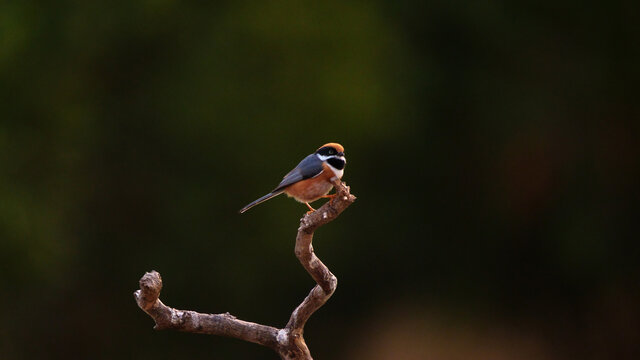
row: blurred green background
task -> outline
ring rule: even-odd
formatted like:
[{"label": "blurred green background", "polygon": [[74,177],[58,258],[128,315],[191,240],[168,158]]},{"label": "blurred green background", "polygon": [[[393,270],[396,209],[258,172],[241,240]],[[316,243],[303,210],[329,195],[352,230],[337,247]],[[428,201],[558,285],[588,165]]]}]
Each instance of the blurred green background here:
[{"label": "blurred green background", "polygon": [[152,330],[153,321],[136,306],[132,294],[145,271],[158,270],[164,278],[163,302],[174,307],[217,313],[227,311],[245,320],[281,327],[314,284],[293,255],[295,232],[305,207],[281,196],[239,216],[237,209],[272,189],[298,161],[327,141],[344,144],[349,161],[344,178],[358,199],[338,220],[316,232],[315,251],[340,280],[337,292],[306,326],[306,339],[316,359],[637,359],[640,355],[640,249],[638,242],[640,164],[638,83],[640,68],[640,31],[637,2],[526,1],[522,2],[404,1],[345,2],[341,1],[216,2],[159,0],[34,2],[4,0],[0,8],[0,359],[277,359],[271,350],[232,339]]}]

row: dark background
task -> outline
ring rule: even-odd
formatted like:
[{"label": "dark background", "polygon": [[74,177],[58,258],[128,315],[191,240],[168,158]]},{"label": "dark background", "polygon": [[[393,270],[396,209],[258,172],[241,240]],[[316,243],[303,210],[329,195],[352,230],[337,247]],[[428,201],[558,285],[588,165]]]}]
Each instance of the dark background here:
[{"label": "dark background", "polygon": [[345,145],[348,161],[345,179],[359,199],[338,220],[318,231],[314,243],[317,254],[340,279],[335,295],[307,324],[305,336],[316,359],[637,359],[640,354],[639,160],[639,107],[640,31],[637,1],[524,1],[520,2],[404,1],[343,2],[339,1],[224,2],[148,0],[144,1],[3,1],[0,5],[0,358],[5,359],[277,359],[271,350],[232,339],[152,330],[153,321],[136,307],[132,294],[145,271],[160,270],[165,283],[162,300],[171,306],[205,312],[230,312],[239,318],[281,327],[314,284],[293,255],[294,236],[305,207],[281,196],[240,216],[236,210],[272,189],[298,161],[324,143],[334,140]]}]

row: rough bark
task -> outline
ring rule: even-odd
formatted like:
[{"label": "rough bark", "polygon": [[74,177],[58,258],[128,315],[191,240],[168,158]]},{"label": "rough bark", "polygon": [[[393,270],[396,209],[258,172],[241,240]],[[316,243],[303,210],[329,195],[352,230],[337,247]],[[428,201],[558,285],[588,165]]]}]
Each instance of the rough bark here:
[{"label": "rough bark", "polygon": [[317,228],[330,222],[336,218],[350,205],[355,201],[356,197],[350,194],[350,189],[342,182],[335,180],[336,196],[314,212],[306,214],[301,220],[296,239],[295,254],[305,269],[317,283],[300,305],[293,311],[287,324],[283,329],[240,320],[228,313],[218,314],[205,314],[192,311],[174,309],[163,304],[159,297],[162,287],[161,275],[155,271],[147,272],[140,280],[140,288],[134,294],[138,306],[155,320],[155,330],[172,329],[180,331],[231,337],[269,347],[278,353],[282,359],[293,360],[308,360],[312,358],[303,336],[304,326],[314,312],[320,308],[331,297],[337,286],[337,279],[314,253],[312,242],[314,232]]}]

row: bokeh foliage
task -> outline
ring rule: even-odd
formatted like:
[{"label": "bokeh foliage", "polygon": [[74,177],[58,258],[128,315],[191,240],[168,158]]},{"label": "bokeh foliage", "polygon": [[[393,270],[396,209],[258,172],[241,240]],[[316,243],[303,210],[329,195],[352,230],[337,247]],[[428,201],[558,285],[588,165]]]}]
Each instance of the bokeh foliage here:
[{"label": "bokeh foliage", "polygon": [[237,209],[271,189],[297,161],[327,141],[345,144],[348,160],[345,179],[359,199],[339,220],[318,232],[314,249],[340,279],[336,295],[309,323],[306,337],[317,358],[435,359],[470,358],[489,352],[489,358],[638,358],[640,339],[638,216],[639,110],[637,91],[640,57],[640,29],[634,19],[639,7],[633,2],[399,2],[281,1],[277,2],[117,1],[8,1],[0,2],[0,305],[5,311],[0,329],[0,358],[275,358],[268,350],[231,340],[151,330],[151,320],[138,310],[131,295],[144,271],[156,269],[164,275],[166,304],[207,312],[229,312],[244,319],[280,326],[313,284],[293,257],[293,240],[304,207],[280,197],[239,216]]}]

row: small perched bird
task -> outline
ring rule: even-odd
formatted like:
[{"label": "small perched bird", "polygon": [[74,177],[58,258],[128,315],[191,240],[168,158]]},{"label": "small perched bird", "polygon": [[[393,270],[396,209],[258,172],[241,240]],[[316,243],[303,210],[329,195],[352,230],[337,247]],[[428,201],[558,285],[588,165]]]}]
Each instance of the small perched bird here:
[{"label": "small perched bird", "polygon": [[252,202],[238,212],[243,213],[249,209],[278,195],[284,193],[300,202],[304,203],[309,207],[310,211],[316,211],[308,204],[321,198],[330,198],[335,195],[327,195],[333,186],[331,180],[334,178],[340,179],[343,175],[346,162],[343,146],[337,143],[327,143],[319,148],[316,152],[305,157],[295,168],[285,175],[283,179],[277,187],[268,194]]}]

